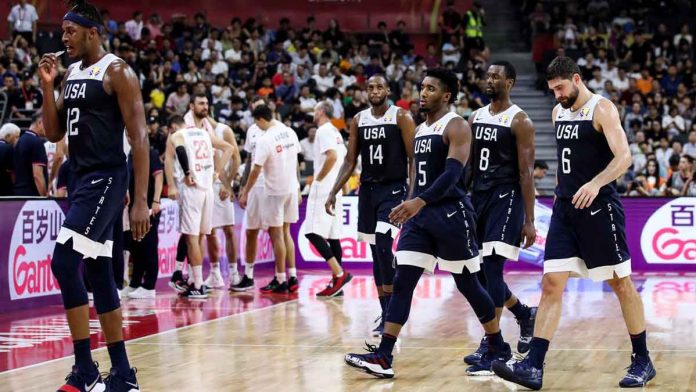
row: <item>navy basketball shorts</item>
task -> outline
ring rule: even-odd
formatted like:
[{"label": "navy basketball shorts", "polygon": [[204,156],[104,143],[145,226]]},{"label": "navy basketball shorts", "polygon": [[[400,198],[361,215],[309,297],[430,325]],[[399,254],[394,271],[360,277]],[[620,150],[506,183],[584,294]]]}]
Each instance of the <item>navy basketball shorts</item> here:
[{"label": "navy basketball shorts", "polygon": [[517,261],[520,252],[521,232],[524,221],[524,208],[519,183],[511,183],[498,185],[486,191],[472,193],[472,203],[476,212],[476,236],[478,240],[478,246],[482,251],[482,257],[497,255],[502,256],[510,260]]},{"label": "navy basketball shorts", "polygon": [[393,182],[391,183],[365,183],[360,186],[358,206],[358,240],[364,242],[371,244],[375,244],[375,233],[390,234],[392,238],[395,238],[399,229],[395,226],[391,224],[388,217],[392,209],[399,205],[407,196],[407,188],[405,182]]},{"label": "navy basketball shorts", "polygon": [[72,248],[87,258],[112,257],[114,220],[122,218],[126,193],[128,185],[128,173],[126,167],[120,168],[100,170],[82,174],[76,177],[69,190],[70,200],[70,206],[66,218],[58,235],[57,242],[63,245],[72,238]]},{"label": "navy basketball shorts", "polygon": [[625,234],[625,218],[622,203],[617,195],[599,195],[590,206],[584,209],[576,209],[570,199],[559,198],[555,201],[546,242],[544,268],[544,273],[555,272],[570,272],[572,277],[590,278],[595,281],[601,281],[613,278],[615,273],[619,278],[631,275],[631,261]]},{"label": "navy basketball shorts", "polygon": [[480,270],[480,257],[475,236],[475,218],[473,208],[467,197],[461,200],[446,201],[438,204],[425,206],[417,215],[406,222],[402,227],[397,247],[396,257],[397,265],[409,265],[423,268],[430,273],[434,272],[436,265],[441,270],[459,274],[463,273],[465,268],[472,274]]}]

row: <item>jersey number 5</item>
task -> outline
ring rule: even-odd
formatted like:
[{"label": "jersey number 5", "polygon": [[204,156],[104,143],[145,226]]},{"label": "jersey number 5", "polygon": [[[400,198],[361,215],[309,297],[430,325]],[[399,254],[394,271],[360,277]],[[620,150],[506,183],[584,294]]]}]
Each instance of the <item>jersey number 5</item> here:
[{"label": "jersey number 5", "polygon": [[69,136],[74,136],[78,135],[78,129],[76,125],[79,120],[80,112],[79,108],[69,108],[67,112],[67,128]]},{"label": "jersey number 5", "polygon": [[426,173],[425,166],[426,162],[424,161],[420,161],[422,162],[418,162],[418,185],[421,186],[425,186],[427,183]]}]

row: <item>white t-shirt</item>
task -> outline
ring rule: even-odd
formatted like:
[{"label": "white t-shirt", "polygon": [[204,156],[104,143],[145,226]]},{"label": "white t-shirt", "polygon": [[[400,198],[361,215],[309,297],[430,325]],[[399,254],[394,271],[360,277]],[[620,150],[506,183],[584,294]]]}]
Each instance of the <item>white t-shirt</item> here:
[{"label": "white t-shirt", "polygon": [[317,131],[314,146],[314,180],[317,181],[317,178],[325,163],[326,159],[326,152],[330,150],[334,150],[337,156],[337,160],[321,183],[333,185],[339,173],[347,152],[344,142],[337,128],[328,122],[318,128]]},{"label": "white t-shirt", "polygon": [[[264,133],[256,124],[252,124],[247,130],[246,135],[246,140],[243,149],[252,155],[252,163],[254,158],[255,159],[257,143],[259,139]],[[262,170],[253,188],[259,187],[263,187],[265,183],[265,178]]]},{"label": "white t-shirt", "polygon": [[238,51],[233,48],[232,48],[225,51],[224,56],[225,60],[232,63],[241,61],[241,56],[242,52],[241,49]]},{"label": "white t-shirt", "polygon": [[316,138],[313,142],[308,139],[310,138],[305,138],[300,141],[301,151],[302,155],[303,154],[305,162],[306,161],[312,161],[312,163],[315,159],[314,147],[316,143]]},{"label": "white t-shirt", "polygon": [[20,32],[32,32],[33,23],[39,19],[37,12],[34,6],[30,4],[26,4],[23,8],[18,4],[13,7],[10,12],[7,19],[10,24],[13,28],[13,31]]},{"label": "white t-shirt", "polygon": [[328,74],[327,75],[323,77],[318,74],[316,74],[312,77],[316,82],[318,91],[325,92],[330,88],[334,86],[334,78],[332,75]]},{"label": "white t-shirt", "polygon": [[265,187],[266,195],[273,196],[277,196],[286,195],[299,188],[297,177],[297,159],[300,149],[298,138],[293,130],[279,123],[274,123],[258,140],[254,157],[254,164],[262,166],[265,177]]},{"label": "white t-shirt", "polygon": [[317,104],[317,102],[315,98],[311,97],[305,98],[306,97],[301,97],[299,98],[300,102],[300,107],[301,111],[305,112],[309,109],[314,109],[314,108]]}]

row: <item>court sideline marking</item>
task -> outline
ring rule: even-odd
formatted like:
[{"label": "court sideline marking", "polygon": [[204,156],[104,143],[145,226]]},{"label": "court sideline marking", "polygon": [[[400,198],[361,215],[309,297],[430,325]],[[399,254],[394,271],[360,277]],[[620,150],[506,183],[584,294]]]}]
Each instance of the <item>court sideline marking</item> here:
[{"label": "court sideline marking", "polygon": [[[126,345],[127,346],[141,340],[177,331],[183,331],[193,327],[205,325],[210,323],[224,320],[241,315],[246,315],[265,310],[297,302],[299,298],[295,298],[290,300],[264,307],[241,312],[213,319],[204,321],[197,323],[160,332],[134,339],[125,341]],[[72,357],[72,355],[68,355],[63,357],[21,367],[0,372],[0,376],[23,370],[29,369],[59,361]],[[102,351],[107,349],[106,345],[92,350],[92,353]]]}]

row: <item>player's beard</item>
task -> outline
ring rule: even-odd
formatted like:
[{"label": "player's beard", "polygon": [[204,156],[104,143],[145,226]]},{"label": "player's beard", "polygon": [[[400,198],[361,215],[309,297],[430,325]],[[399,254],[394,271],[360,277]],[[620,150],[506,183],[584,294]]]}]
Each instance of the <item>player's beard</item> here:
[{"label": "player's beard", "polygon": [[484,94],[491,100],[495,100],[500,97],[498,96],[500,95],[498,91],[494,88],[493,87],[490,91],[487,89],[484,90]]},{"label": "player's beard", "polygon": [[564,102],[558,101],[564,109],[568,109],[572,107],[575,103],[579,95],[579,89],[575,86],[573,84],[571,94],[563,101]]},{"label": "player's beard", "polygon": [[194,111],[194,116],[195,114],[196,118],[200,120],[201,119],[207,118],[208,115],[207,110],[203,110],[205,111],[199,111],[201,112]]},{"label": "player's beard", "polygon": [[374,101],[371,99],[369,100],[370,104],[374,107],[380,106],[384,104],[387,98],[386,94],[384,97],[379,100],[375,101]]}]

